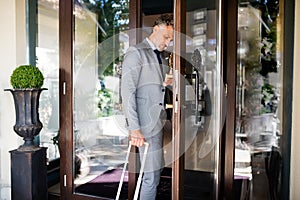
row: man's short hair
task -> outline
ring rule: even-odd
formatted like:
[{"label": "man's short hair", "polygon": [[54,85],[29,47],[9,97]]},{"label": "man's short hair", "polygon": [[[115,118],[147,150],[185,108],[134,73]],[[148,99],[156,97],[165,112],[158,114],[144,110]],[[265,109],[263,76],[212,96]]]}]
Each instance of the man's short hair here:
[{"label": "man's short hair", "polygon": [[153,27],[154,26],[163,24],[169,26],[174,26],[173,17],[173,15],[167,14],[162,14],[162,15],[158,17],[154,23]]}]

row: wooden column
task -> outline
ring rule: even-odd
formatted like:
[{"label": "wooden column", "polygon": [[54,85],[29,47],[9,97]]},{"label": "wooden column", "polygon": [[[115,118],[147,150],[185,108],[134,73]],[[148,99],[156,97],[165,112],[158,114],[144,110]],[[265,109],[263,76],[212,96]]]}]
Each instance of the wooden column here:
[{"label": "wooden column", "polygon": [[73,0],[64,0],[59,2],[59,98],[59,102],[60,110],[59,108],[60,118],[60,160],[61,164],[60,171],[60,185],[61,199],[74,199],[72,195],[73,193],[73,135],[73,67],[73,22],[74,24],[73,15]]},{"label": "wooden column", "polygon": [[[130,45],[134,45],[140,42],[140,31],[138,31],[142,26],[142,15],[141,0],[131,0],[129,6],[129,29],[130,27],[129,36],[129,43]],[[136,186],[136,184],[138,176],[139,163],[138,152],[138,148],[133,146],[131,149],[131,153],[129,157],[128,170],[128,199],[130,200],[134,198],[134,194]]]},{"label": "wooden column", "polygon": [[175,85],[176,86],[173,91],[173,103],[174,107],[173,110],[172,131],[172,135],[173,145],[172,150],[173,154],[172,173],[172,199],[175,200],[183,199],[184,195],[184,156],[183,152],[184,146],[184,123],[180,123],[185,120],[180,119],[184,117],[184,111],[181,106],[184,102],[184,95],[185,93],[183,85],[184,85],[184,81],[181,75],[183,72],[184,64],[184,60],[182,54],[185,54],[185,44],[186,20],[186,1],[182,0],[174,0],[174,28],[175,32],[174,37],[174,55],[173,60],[175,72],[174,80],[177,76],[177,78]]},{"label": "wooden column", "polygon": [[236,77],[237,55],[237,12],[238,0],[229,0],[227,1],[222,1],[223,5],[222,10],[222,30],[221,34],[223,34],[221,47],[222,51],[222,61],[224,73],[224,79],[226,95],[226,116],[225,123],[222,136],[221,149],[221,164],[222,172],[221,193],[220,197],[227,199],[234,199],[234,161],[235,139],[235,113],[236,99],[235,101],[236,93]]}]

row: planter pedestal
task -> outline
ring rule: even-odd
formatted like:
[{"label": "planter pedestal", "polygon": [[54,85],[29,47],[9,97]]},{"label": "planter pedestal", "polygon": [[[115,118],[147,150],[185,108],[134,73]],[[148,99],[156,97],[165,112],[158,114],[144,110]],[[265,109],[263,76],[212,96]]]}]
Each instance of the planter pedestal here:
[{"label": "planter pedestal", "polygon": [[29,151],[21,151],[17,149],[10,151],[11,157],[11,188],[12,200],[48,200],[47,176],[46,155],[46,148],[42,147],[37,147]]},{"label": "planter pedestal", "polygon": [[24,144],[17,149],[10,152],[11,156],[11,190],[12,200],[47,200],[48,196],[47,179],[46,150],[47,149],[34,144],[34,137],[38,135],[43,126],[39,118],[39,114],[38,110],[39,106],[39,100],[41,92],[47,89],[43,88],[41,89],[8,89],[4,90],[12,93],[14,99],[16,116],[16,123],[14,126],[14,131],[24,139]]}]

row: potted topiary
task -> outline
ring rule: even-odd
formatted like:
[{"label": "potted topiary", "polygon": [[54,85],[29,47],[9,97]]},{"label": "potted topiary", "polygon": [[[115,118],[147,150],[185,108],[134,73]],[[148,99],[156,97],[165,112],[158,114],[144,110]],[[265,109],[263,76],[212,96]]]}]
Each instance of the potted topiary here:
[{"label": "potted topiary", "polygon": [[34,142],[34,137],[39,134],[43,126],[39,119],[39,114],[38,110],[39,106],[39,99],[41,92],[46,89],[42,87],[44,81],[44,77],[38,67],[31,65],[21,65],[14,70],[10,78],[10,82],[13,88],[14,89],[7,89],[4,91],[9,91],[12,93],[15,105],[16,119],[16,123],[14,126],[14,130],[19,136],[23,137],[24,141],[25,141],[23,145],[19,147],[19,150],[27,150],[35,147]]}]

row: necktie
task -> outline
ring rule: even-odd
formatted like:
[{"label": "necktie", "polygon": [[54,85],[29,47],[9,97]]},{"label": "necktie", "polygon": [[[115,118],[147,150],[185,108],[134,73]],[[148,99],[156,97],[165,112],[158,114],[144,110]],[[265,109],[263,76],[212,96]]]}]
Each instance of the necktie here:
[{"label": "necktie", "polygon": [[154,51],[156,54],[159,64],[162,64],[161,55],[160,57],[161,52],[156,49]]}]

